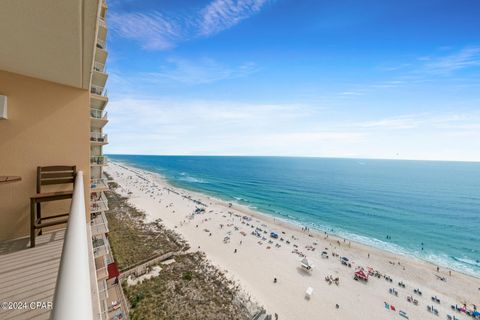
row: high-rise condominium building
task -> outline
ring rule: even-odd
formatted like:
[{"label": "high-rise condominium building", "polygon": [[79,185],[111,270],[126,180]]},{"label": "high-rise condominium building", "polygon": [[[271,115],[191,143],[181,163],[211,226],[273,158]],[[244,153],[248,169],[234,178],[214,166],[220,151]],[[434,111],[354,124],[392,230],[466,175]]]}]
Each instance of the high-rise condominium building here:
[{"label": "high-rise condominium building", "polygon": [[105,87],[108,76],[105,66],[108,54],[106,45],[107,29],[106,17],[107,5],[104,0],[1,0],[0,5],[0,285],[0,319],[99,319],[126,318],[126,313],[123,294],[116,280],[118,273],[108,242],[108,225],[105,216],[108,206],[104,192],[109,188],[102,171],[106,161],[102,147],[109,142],[103,128],[109,120],[105,111],[108,99]]}]

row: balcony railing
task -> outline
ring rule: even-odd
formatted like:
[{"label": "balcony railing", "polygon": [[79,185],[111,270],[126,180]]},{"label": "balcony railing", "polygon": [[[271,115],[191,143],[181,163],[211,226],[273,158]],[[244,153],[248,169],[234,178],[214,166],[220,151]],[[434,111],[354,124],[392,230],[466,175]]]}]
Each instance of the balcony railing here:
[{"label": "balcony railing", "polygon": [[[108,289],[107,284],[105,279],[98,281],[99,294],[100,300],[106,300],[108,297]],[[104,305],[103,303],[102,305]]]},{"label": "balcony railing", "polygon": [[104,28],[106,28],[106,23],[103,17],[99,16],[99,25],[103,27]]},{"label": "balcony railing", "polygon": [[109,210],[108,209],[108,201],[104,193],[100,192],[101,193],[92,193],[91,197],[90,208],[91,213],[101,212]]},{"label": "balcony railing", "polygon": [[51,319],[93,319],[93,310],[92,303],[89,261],[89,253],[88,244],[90,240],[87,233],[86,214],[84,196],[83,171],[79,171],[76,176],[74,189],[68,223],[64,241],[54,298],[53,310],[51,315]]},{"label": "balcony railing", "polygon": [[97,277],[97,279],[104,279],[108,277],[108,272],[107,267],[108,265],[105,256],[101,256],[96,258],[95,257],[95,262]]},{"label": "balcony railing", "polygon": [[107,180],[102,178],[103,179],[91,179],[90,187],[92,191],[99,190],[108,190],[109,187],[108,186]]},{"label": "balcony railing", "polygon": [[108,255],[110,251],[110,245],[108,239],[105,235],[106,234],[99,234],[101,235],[96,235],[94,236],[92,241],[94,254],[95,258]]},{"label": "balcony railing", "polygon": [[96,43],[97,48],[104,49],[105,51],[106,47],[106,42],[103,40],[99,38],[97,38],[97,45]]},{"label": "balcony railing", "polygon": [[91,132],[90,142],[108,143],[108,135],[106,134],[101,133],[97,132]]},{"label": "balcony railing", "polygon": [[92,156],[90,161],[91,165],[106,165],[107,163],[107,158],[103,156]]},{"label": "balcony railing", "polygon": [[100,72],[106,72],[104,71],[105,69],[105,64],[103,64],[99,62],[94,62],[94,70]]},{"label": "balcony railing", "polygon": [[[104,88],[100,86],[94,85],[92,83],[91,88],[91,93],[96,94],[102,96],[103,94]],[[105,94],[106,96],[106,91]]]},{"label": "balcony railing", "polygon": [[108,118],[108,113],[103,111],[104,110],[96,109],[90,109],[90,113],[92,118],[104,120],[107,120]]},{"label": "balcony railing", "polygon": [[[104,213],[102,211],[101,213],[97,215],[94,219],[91,220],[91,228],[92,234],[93,236],[102,235],[106,233],[108,233],[109,229],[108,228],[108,222]],[[107,241],[103,241],[104,243],[109,240],[105,239]],[[94,245],[94,250],[95,248],[95,243]]]}]

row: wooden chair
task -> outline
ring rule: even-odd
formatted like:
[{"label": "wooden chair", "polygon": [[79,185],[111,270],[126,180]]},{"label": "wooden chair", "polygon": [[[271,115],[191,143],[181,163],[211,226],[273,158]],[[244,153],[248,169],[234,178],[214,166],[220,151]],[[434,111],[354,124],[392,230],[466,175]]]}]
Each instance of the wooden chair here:
[{"label": "wooden chair", "polygon": [[38,229],[41,236],[42,232],[42,228],[67,223],[69,213],[58,214],[46,217],[42,217],[41,210],[41,203],[46,202],[55,201],[67,199],[71,199],[73,195],[73,186],[72,190],[55,192],[42,192],[42,186],[49,185],[74,184],[76,172],[76,166],[49,166],[45,167],[37,167],[37,175],[36,190],[37,194],[31,198],[30,205],[30,216],[31,220],[30,233],[30,237],[31,247],[35,247],[35,239]]}]

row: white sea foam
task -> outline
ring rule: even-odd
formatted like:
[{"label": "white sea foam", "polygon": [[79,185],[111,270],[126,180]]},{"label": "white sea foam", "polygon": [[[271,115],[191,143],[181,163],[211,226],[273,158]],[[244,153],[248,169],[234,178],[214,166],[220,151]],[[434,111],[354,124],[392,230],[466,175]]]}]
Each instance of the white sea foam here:
[{"label": "white sea foam", "polygon": [[177,180],[192,183],[208,183],[207,181],[203,179],[197,178],[180,173],[182,174],[180,174],[182,177],[177,178]]}]

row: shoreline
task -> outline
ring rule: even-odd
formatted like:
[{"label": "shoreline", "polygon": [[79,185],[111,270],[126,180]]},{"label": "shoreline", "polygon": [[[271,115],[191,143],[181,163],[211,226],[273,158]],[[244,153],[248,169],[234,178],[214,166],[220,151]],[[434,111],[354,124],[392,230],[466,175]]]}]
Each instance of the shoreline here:
[{"label": "shoreline", "polygon": [[[119,162],[114,161],[107,171],[110,173],[112,167],[120,167],[114,170],[118,175],[120,170],[126,170],[134,175],[122,183],[118,177],[112,176],[117,183],[123,188],[130,188],[134,185],[142,186],[130,194],[126,193],[132,203],[146,212],[148,219],[162,218],[167,226],[179,232],[191,243],[197,243],[210,259],[225,269],[258,301],[272,311],[278,310],[280,317],[290,319],[288,315],[292,316],[291,311],[271,299],[271,280],[257,288],[257,282],[265,280],[250,273],[259,272],[265,272],[260,267],[247,273],[240,267],[241,263],[231,261],[231,250],[225,251],[225,246],[217,236],[219,243],[213,244],[206,239],[198,224],[196,229],[190,224],[182,225],[182,219],[173,216],[177,209],[170,211],[169,205],[176,208],[180,206],[184,210],[186,206],[191,208],[194,200],[205,202],[207,208],[215,208],[209,211],[219,210],[223,217],[234,224],[236,229],[244,227],[242,219],[236,219],[226,213],[231,211],[237,214],[249,216],[260,225],[269,225],[265,229],[279,231],[296,238],[298,251],[304,253],[313,259],[317,264],[322,266],[321,270],[313,272],[321,273],[327,270],[334,274],[339,275],[342,280],[342,287],[346,277],[351,279],[354,269],[345,269],[337,264],[336,269],[324,260],[318,260],[319,252],[305,248],[312,247],[312,241],[323,244],[316,247],[321,252],[320,246],[324,245],[329,252],[347,256],[357,265],[372,266],[396,279],[404,279],[413,286],[426,287],[435,295],[447,296],[452,304],[464,301],[479,305],[477,287],[480,288],[480,282],[478,278],[455,271],[450,275],[449,270],[442,267],[438,273],[434,264],[416,257],[392,252],[352,240],[345,240],[341,237],[316,230],[303,231],[301,226],[288,220],[271,216],[266,213],[256,211],[242,204],[234,202],[230,204],[225,200],[196,191],[192,191],[174,186],[164,177],[157,173],[138,168]],[[289,266],[278,266],[282,271],[282,277],[292,278],[290,285],[296,286],[295,275],[289,274],[298,262],[298,256],[292,262],[291,255],[298,255],[294,251],[272,248],[279,257],[263,257],[264,253],[258,251],[261,241],[249,243],[249,249],[256,258],[268,260],[263,265],[269,266],[283,259],[288,262]],[[148,189],[154,186],[173,190],[183,199],[182,203],[170,202],[166,211],[154,201],[146,202],[157,198],[159,190],[154,197],[154,192]],[[377,312],[383,309],[377,305],[389,300],[388,288],[376,289],[375,290]],[[209,220],[215,220],[215,225],[222,221],[222,217],[213,216],[200,223],[208,226],[208,231],[212,228]],[[411,315],[422,311],[409,308],[408,304],[403,307]],[[333,310],[330,314],[334,319],[343,313],[337,310]],[[297,309],[306,316],[311,315],[311,310],[305,310]],[[369,312],[365,309],[365,316],[375,320]],[[128,187],[129,180],[137,180],[133,177],[140,178]],[[241,239],[245,241],[252,236],[248,234]],[[172,195],[162,195],[172,201]],[[437,276],[446,279],[447,283],[439,280]],[[361,290],[357,288],[354,292],[358,295]],[[468,285],[472,290],[462,290]],[[341,300],[337,293],[333,298]],[[383,287],[387,283],[382,283],[379,287]],[[443,312],[448,312],[448,308],[444,308]],[[329,262],[335,261],[332,256]],[[162,213],[154,213],[161,209]],[[247,263],[243,268],[250,267]],[[448,288],[453,281],[452,288]],[[351,303],[357,301],[352,298]],[[319,283],[314,285],[319,288]],[[266,237],[271,240],[267,233]],[[380,282],[376,279],[371,281]],[[316,310],[319,306],[312,308]],[[348,315],[344,314],[342,318]]]},{"label": "shoreline", "polygon": [[[343,241],[345,239],[359,246],[364,246],[370,249],[378,250],[395,256],[399,255],[411,259],[428,264],[433,268],[440,267],[466,276],[475,278],[480,280],[480,274],[472,270],[471,272],[450,267],[445,263],[431,260],[418,256],[396,244],[391,245],[401,248],[397,251],[386,247],[375,246],[371,243],[367,243],[368,240],[374,240],[388,245],[390,244],[382,241],[382,240],[365,236],[359,235],[343,230],[347,235],[342,236],[335,232],[319,229],[318,226],[312,226],[312,229],[308,226],[310,234],[320,237],[326,235],[332,237],[335,241],[339,240]],[[219,202],[232,203],[232,207],[248,215],[254,216],[261,220],[267,220],[271,223],[275,223],[282,227],[287,228],[293,231],[301,231],[302,227],[306,227],[296,220],[283,217],[275,217],[273,213],[262,212],[257,208],[252,208],[245,204],[240,203],[236,201],[228,199],[224,199],[216,195],[201,191],[188,189],[180,186],[177,186],[165,176],[159,173],[136,167],[133,165],[127,164],[120,161],[114,160],[113,163],[123,166],[129,170],[134,169],[156,175],[166,184],[174,188],[183,190],[190,193],[193,193],[200,197],[205,196]],[[366,238],[367,240],[363,242],[357,239],[350,238],[349,236]]]}]

